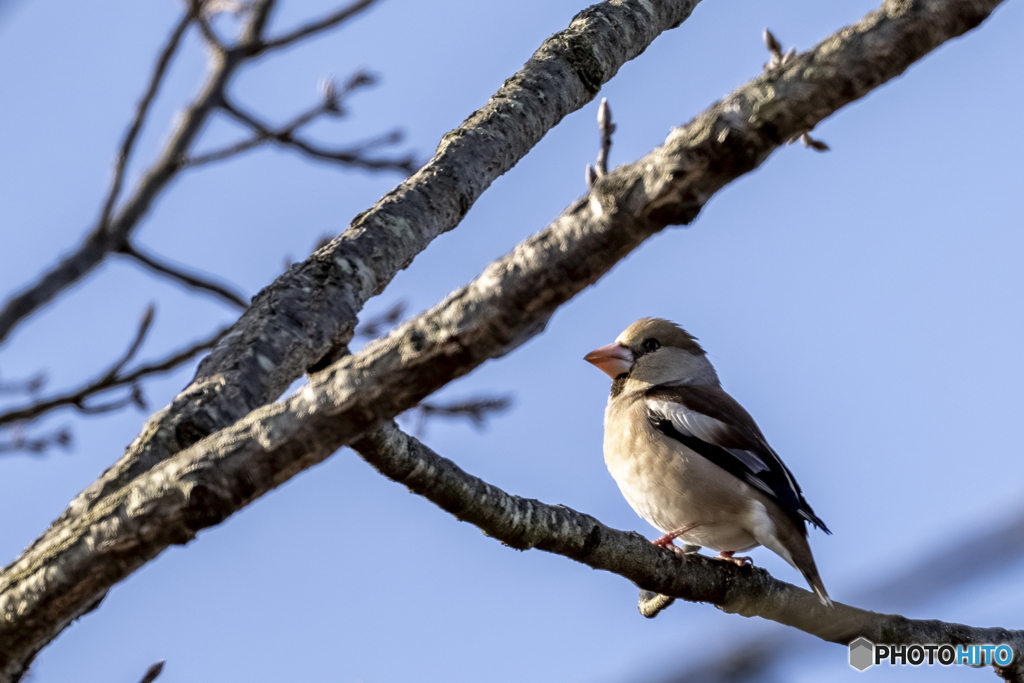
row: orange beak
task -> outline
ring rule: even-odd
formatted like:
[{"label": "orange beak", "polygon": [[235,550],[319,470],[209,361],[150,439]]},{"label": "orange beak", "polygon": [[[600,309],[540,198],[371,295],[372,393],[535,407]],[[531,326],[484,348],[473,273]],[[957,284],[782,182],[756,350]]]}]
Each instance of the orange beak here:
[{"label": "orange beak", "polygon": [[584,357],[585,361],[590,362],[613,379],[629,372],[633,364],[633,355],[629,348],[619,343],[616,343],[602,347],[591,352]]}]

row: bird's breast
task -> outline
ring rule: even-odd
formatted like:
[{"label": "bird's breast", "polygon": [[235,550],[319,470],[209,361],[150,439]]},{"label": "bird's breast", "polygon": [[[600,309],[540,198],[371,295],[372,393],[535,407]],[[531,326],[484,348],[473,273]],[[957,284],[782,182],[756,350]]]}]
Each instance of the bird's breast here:
[{"label": "bird's breast", "polygon": [[675,440],[670,440],[650,425],[642,399],[627,407],[609,405],[605,422],[604,456],[607,467],[627,501],[638,514],[664,533],[694,524],[694,530],[681,536],[685,542],[723,550],[745,550],[757,544],[746,529],[750,501],[746,486],[732,475]]}]

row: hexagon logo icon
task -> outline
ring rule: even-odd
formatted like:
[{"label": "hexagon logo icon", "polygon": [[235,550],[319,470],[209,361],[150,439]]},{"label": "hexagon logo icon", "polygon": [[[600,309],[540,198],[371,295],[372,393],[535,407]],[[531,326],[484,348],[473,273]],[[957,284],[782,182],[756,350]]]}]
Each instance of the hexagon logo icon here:
[{"label": "hexagon logo icon", "polygon": [[851,666],[859,671],[863,671],[874,664],[874,644],[862,636],[849,643],[849,662]]}]

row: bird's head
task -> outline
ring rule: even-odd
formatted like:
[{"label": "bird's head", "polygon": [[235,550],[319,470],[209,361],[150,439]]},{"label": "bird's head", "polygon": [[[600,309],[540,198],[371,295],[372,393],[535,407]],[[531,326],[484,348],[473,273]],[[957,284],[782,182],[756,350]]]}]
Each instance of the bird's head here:
[{"label": "bird's head", "polygon": [[673,322],[659,318],[642,318],[631,325],[610,345],[597,349],[586,355],[584,359],[599,368],[614,380],[623,379],[635,380],[647,384],[659,384],[683,382],[701,384],[718,384],[718,378],[704,351],[695,338]]}]

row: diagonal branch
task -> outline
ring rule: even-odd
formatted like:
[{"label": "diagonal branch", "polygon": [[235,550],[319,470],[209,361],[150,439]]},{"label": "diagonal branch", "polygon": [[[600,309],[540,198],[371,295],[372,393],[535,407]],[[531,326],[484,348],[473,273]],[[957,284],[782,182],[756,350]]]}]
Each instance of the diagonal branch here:
[{"label": "diagonal branch", "polygon": [[200,92],[176,119],[176,124],[158,159],[149,167],[130,196],[122,204],[120,210],[116,210],[128,158],[174,50],[170,48],[180,43],[178,32],[185,29],[179,24],[163,52],[115,162],[114,181],[97,224],[77,248],[23,289],[8,299],[0,309],[0,343],[4,342],[18,324],[89,273],[109,256],[122,248],[158,197],[181,170],[181,163],[210,115],[220,103],[227,84],[242,63],[253,55],[244,48],[261,40],[267,16],[274,5],[273,0],[254,0],[247,22],[243,28],[243,47],[224,52],[212,52],[208,74]]},{"label": "diagonal branch", "polygon": [[209,14],[206,7],[207,3],[202,0],[186,0],[190,6],[191,13],[199,29],[200,33],[210,49],[219,53],[224,53],[226,49],[223,43],[212,27],[208,20]]},{"label": "diagonal branch", "polygon": [[366,151],[373,146],[379,146],[383,140],[394,140],[395,136],[391,133],[364,146],[345,150],[322,150],[295,135],[296,130],[318,116],[329,111],[327,103],[307,112],[279,129],[273,129],[225,99],[222,105],[225,111],[238,121],[251,128],[255,133],[255,137],[248,141],[191,160],[187,163],[192,166],[225,158],[270,141],[299,150],[309,157],[373,171],[388,170],[396,170],[411,175],[418,167],[415,158],[411,155],[397,159],[374,159],[365,156]]},{"label": "diagonal branch", "polygon": [[319,20],[315,21],[277,38],[264,41],[258,48],[260,52],[264,52],[291,45],[306,38],[329,29],[349,19],[373,5],[378,0],[359,0]]},{"label": "diagonal branch", "polygon": [[162,671],[165,664],[166,663],[162,660],[155,663],[148,668],[140,682],[141,683],[153,683]]},{"label": "diagonal branch", "polygon": [[223,328],[206,338],[175,352],[160,360],[142,365],[130,372],[122,374],[122,370],[135,354],[146,330],[141,327],[129,351],[100,377],[74,390],[0,413],[0,426],[33,419],[62,407],[74,407],[80,411],[88,413],[104,412],[133,403],[139,404],[140,398],[134,391],[124,400],[98,406],[88,404],[89,399],[108,390],[121,387],[136,387],[141,380],[171,371],[213,346],[227,330]]},{"label": "diagonal branch", "polygon": [[[923,607],[937,598],[966,585],[1004,572],[1024,555],[1024,511],[1020,511],[1007,521],[994,521],[990,524],[972,525],[972,530],[959,535],[967,540],[958,544],[954,553],[947,546],[923,557],[901,573],[857,593],[855,602],[869,604],[885,604],[900,610]],[[808,643],[792,630],[761,635],[734,643],[715,657],[665,676],[664,683],[741,683],[773,679],[773,669],[780,661],[798,655]],[[998,558],[998,561],[979,561],[979,558]],[[989,529],[979,535],[977,528]]]},{"label": "diagonal branch", "polygon": [[[356,218],[348,230],[266,288],[200,367],[194,380],[169,407],[153,418],[145,433],[107,473],[111,482],[131,479],[206,435],[226,426],[279,395],[308,370],[323,368],[345,353],[363,304],[386,285],[438,236],[456,227],[470,207],[495,179],[514,166],[561,118],[585,105],[624,63],[640,55],[660,33],[677,26],[688,17],[698,0],[617,0],[599,3],[577,14],[569,28],[547,39],[528,62],[483,107],[443,138],[433,159],[417,173]],[[74,505],[86,505],[106,489],[107,479],[86,491]]]},{"label": "diagonal branch", "polygon": [[106,198],[99,222],[101,229],[109,225],[113,210],[121,190],[125,173],[135,142],[148,114],[150,107],[156,96],[162,83],[170,62],[195,14],[193,10],[182,18],[173,30],[164,48],[159,56],[145,93],[137,106],[134,117],[125,135],[116,158],[111,187]]},{"label": "diagonal branch", "polygon": [[242,310],[248,308],[248,303],[244,297],[225,286],[203,277],[183,271],[179,268],[163,263],[140,251],[130,243],[126,243],[119,251],[155,272],[166,276],[190,288],[211,293]]},{"label": "diagonal branch", "polygon": [[5,454],[19,452],[26,452],[34,454],[41,454],[56,446],[68,448],[72,441],[71,432],[64,428],[51,433],[33,437],[28,436],[16,429],[13,436],[5,440],[0,440],[0,454]]},{"label": "diagonal branch", "polygon": [[558,554],[594,568],[618,574],[644,589],[693,602],[711,603],[725,612],[759,617],[787,625],[830,642],[846,645],[860,636],[879,644],[905,645],[927,643],[959,645],[1008,644],[1014,649],[1013,663],[1007,669],[996,667],[998,675],[1009,681],[1022,681],[1024,632],[997,628],[978,628],[933,620],[912,620],[901,616],[871,612],[836,602],[834,608],[825,607],[808,591],[777,580],[761,568],[741,568],[696,554],[688,555],[685,561],[673,552],[660,549],[635,532],[628,533],[606,527],[596,519],[561,505],[553,506],[509,494],[469,474],[390,423],[352,445],[355,450],[381,474],[404,485],[460,519],[473,524],[498,541],[520,550],[537,549]]},{"label": "diagonal branch", "polygon": [[[258,497],[423,400],[429,394],[488,360],[508,353],[539,332],[557,308],[600,277],[645,240],[668,225],[691,222],[716,190],[755,168],[788,139],[810,129],[823,118],[895,76],[936,46],[977,26],[999,4],[998,0],[932,0],[924,6],[894,0],[780,68],[761,75],[671,134],[664,144],[640,160],[611,171],[554,223],[487,268],[480,277],[432,309],[312,377],[308,385],[282,403],[263,407],[212,435],[211,421],[180,420],[164,438],[189,447],[170,458],[119,462],[80,496],[46,533],[0,574],[0,683],[18,679],[36,653],[76,617],[95,607],[112,586],[170,545],[190,541],[199,530],[217,524]],[[622,541],[628,578],[664,594],[710,601],[798,625],[807,609],[821,615],[809,594],[756,573],[748,586],[772,593],[728,594],[732,574],[701,563],[698,584],[674,583],[678,565],[637,536],[607,536]],[[158,422],[233,379],[220,374],[189,390],[146,427],[146,436],[167,429]],[[236,325],[224,340],[257,348],[246,371],[283,362],[280,356],[263,356],[253,337]],[[280,319],[301,320],[312,297],[308,288],[299,300],[276,300]],[[989,633],[994,642],[1017,636],[1001,631]],[[935,637],[947,638],[946,626],[935,622]],[[769,612],[755,610],[762,599],[772,599]],[[603,527],[596,538],[607,550]],[[247,385],[238,384],[231,391],[242,394]],[[818,635],[838,638],[839,630]],[[313,257],[332,253],[326,246]]]}]

